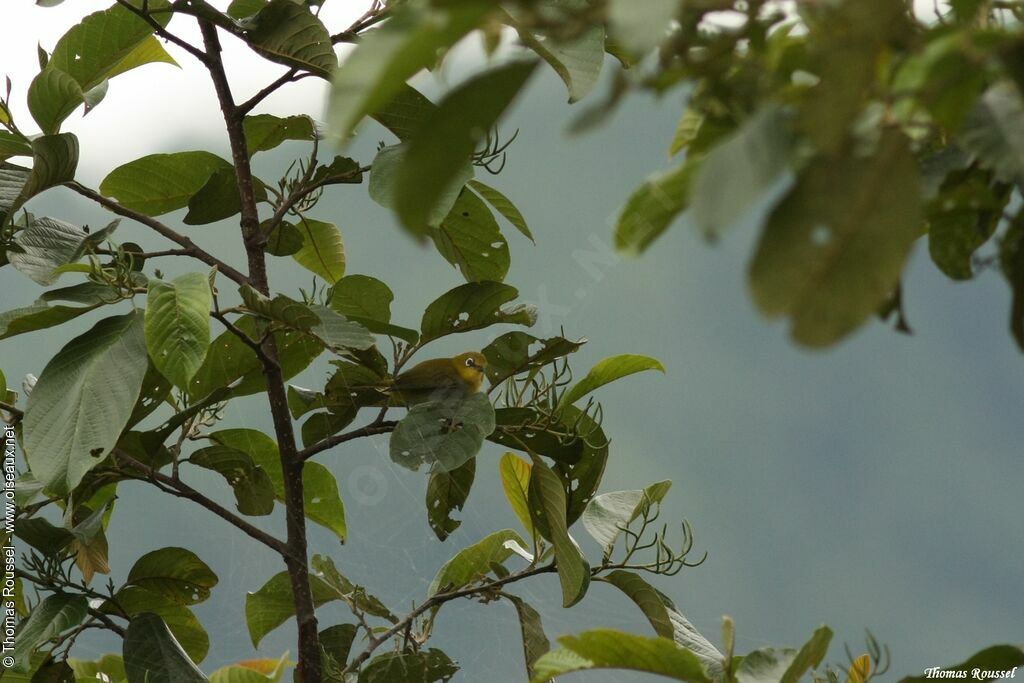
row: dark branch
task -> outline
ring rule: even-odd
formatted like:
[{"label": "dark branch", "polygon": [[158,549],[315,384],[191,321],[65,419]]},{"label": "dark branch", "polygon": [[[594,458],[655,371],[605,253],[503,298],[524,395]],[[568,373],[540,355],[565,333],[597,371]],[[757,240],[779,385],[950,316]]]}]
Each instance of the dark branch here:
[{"label": "dark branch", "polygon": [[238,284],[248,284],[248,278],[240,272],[226,263],[218,259],[198,246],[189,238],[179,233],[163,223],[141,213],[128,208],[116,201],[108,198],[74,180],[64,185],[79,194],[92,200],[119,215],[136,221],[152,229],[163,236],[178,244],[192,257],[218,269],[218,271]]},{"label": "dark branch", "polygon": [[388,433],[394,430],[397,421],[375,421],[360,428],[326,438],[300,451],[297,456],[303,461],[307,460],[317,454],[345,442],[373,435]]},{"label": "dark branch", "polygon": [[284,85],[315,75],[310,72],[299,72],[298,68],[293,67],[280,77],[253,95],[249,100],[237,105],[236,111],[243,116],[247,114],[266,98]]},{"label": "dark branch", "polygon": [[166,30],[159,22],[154,19],[150,12],[134,7],[131,3],[126,0],[117,0],[117,3],[145,21],[153,28],[155,34],[175,44],[188,52],[205,65],[208,60],[208,56],[201,50]]}]

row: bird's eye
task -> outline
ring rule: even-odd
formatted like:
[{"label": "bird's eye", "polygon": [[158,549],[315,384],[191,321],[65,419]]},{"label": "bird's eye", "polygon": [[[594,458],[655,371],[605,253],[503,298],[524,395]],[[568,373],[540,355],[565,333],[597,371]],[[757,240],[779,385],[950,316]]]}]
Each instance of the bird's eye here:
[{"label": "bird's eye", "polygon": [[464,364],[468,367],[475,367],[475,363],[473,359],[471,358],[467,358]]}]

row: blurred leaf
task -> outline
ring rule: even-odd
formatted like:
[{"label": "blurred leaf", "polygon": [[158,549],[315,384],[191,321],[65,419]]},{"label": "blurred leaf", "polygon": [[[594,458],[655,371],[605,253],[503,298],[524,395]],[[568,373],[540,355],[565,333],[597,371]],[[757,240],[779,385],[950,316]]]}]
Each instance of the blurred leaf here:
[{"label": "blurred leaf", "polygon": [[639,517],[646,514],[651,507],[660,503],[671,487],[671,480],[665,480],[650,485],[644,489],[611,492],[595,496],[588,504],[582,515],[583,525],[593,538],[599,543],[606,554],[611,552],[616,540],[623,530]]},{"label": "blurred leaf", "polygon": [[510,452],[506,452],[502,457],[499,463],[499,470],[505,495],[513,511],[526,530],[529,536],[534,537],[535,533],[528,500],[528,494],[532,465]]},{"label": "blurred leaf", "polygon": [[301,218],[296,227],[303,237],[303,246],[291,256],[295,261],[308,270],[318,275],[330,284],[336,284],[345,274],[346,258],[342,236],[337,226],[330,223],[309,219]]},{"label": "blurred leaf", "polygon": [[793,649],[762,648],[751,652],[744,656],[735,672],[736,683],[774,683],[781,680],[795,659],[797,651]]},{"label": "blurred leaf", "polygon": [[73,658],[67,660],[78,680],[85,679],[86,683],[93,683],[97,681],[108,683],[120,683],[127,680],[123,658],[119,655],[107,654],[95,661],[89,661]]},{"label": "blurred leaf", "polygon": [[267,4],[267,0],[232,0],[226,12],[230,17],[237,19],[243,19],[258,14]]},{"label": "blurred leaf", "polygon": [[282,680],[285,670],[293,664],[289,661],[287,652],[278,659],[249,659],[217,669],[210,675],[210,683],[278,683]]},{"label": "blurred leaf", "polygon": [[611,0],[608,4],[608,17],[611,33],[633,53],[640,56],[658,45],[667,37],[670,26],[679,13],[681,4],[679,0],[648,0],[642,3],[637,3],[630,0]]},{"label": "blurred leaf", "polygon": [[950,278],[961,280],[969,279],[973,276],[972,256],[993,234],[1002,218],[1003,210],[1010,196],[1008,189],[990,187],[986,174],[971,173],[960,181],[945,189],[926,206],[928,222],[928,248],[933,262]]},{"label": "blurred leaf", "polygon": [[486,436],[495,429],[494,410],[485,394],[474,394],[460,400],[428,401],[411,407],[395,428],[390,440],[390,454],[392,461],[415,472],[423,464],[451,473],[478,454]]},{"label": "blurred leaf", "polygon": [[662,234],[682,211],[687,207],[694,175],[699,168],[699,161],[689,160],[672,169],[652,174],[634,191],[621,211],[615,229],[615,247],[632,254],[642,253]]},{"label": "blurred leaf", "polygon": [[462,510],[470,492],[475,475],[476,467],[476,459],[470,459],[450,472],[440,469],[431,473],[426,492],[426,507],[430,526],[439,540],[443,541],[461,525],[461,520],[454,519],[451,515],[456,510]]},{"label": "blurred leaf", "polygon": [[338,141],[345,141],[363,118],[383,108],[406,88],[406,81],[423,69],[434,66],[439,51],[451,46],[480,24],[484,16],[493,9],[491,3],[480,0],[468,0],[443,7],[425,8],[404,6],[380,27],[362,37],[357,46],[336,71],[329,96],[327,118],[330,135]]},{"label": "blurred leaf", "polygon": [[56,326],[96,309],[98,305],[79,307],[73,307],[60,305],[51,307],[42,302],[38,302],[29,306],[0,313],[0,340],[26,333]]},{"label": "blurred leaf", "polygon": [[271,0],[252,20],[256,27],[247,31],[247,40],[256,52],[271,61],[309,71],[325,79],[329,78],[337,66],[337,58],[334,52],[329,33],[321,21],[307,7],[288,0]]},{"label": "blurred leaf", "polygon": [[205,601],[210,596],[210,591],[218,582],[218,576],[192,551],[178,547],[166,547],[145,554],[136,561],[129,572],[125,585],[133,585],[164,596],[180,605],[191,605]]},{"label": "blurred leaf", "polygon": [[157,614],[143,613],[134,617],[129,624],[123,643],[124,666],[129,683],[143,682],[150,683],[199,683],[209,681],[206,677],[191,660],[162,619]]},{"label": "blurred leaf", "polygon": [[[579,35],[567,41],[561,41],[543,31],[527,29],[516,25],[521,40],[551,66],[566,85],[569,95],[569,103],[577,102],[587,95],[598,82],[604,60],[605,46],[605,29],[600,23],[593,23]],[[586,7],[585,3],[578,0],[549,0],[540,4],[558,8],[578,9]]]},{"label": "blurred leaf", "polygon": [[1024,182],[1024,102],[1018,89],[1012,82],[1002,81],[989,88],[968,115],[959,137],[960,144],[975,156],[981,165],[994,171],[1001,180],[1019,184]]},{"label": "blurred leaf", "polygon": [[148,155],[122,165],[110,172],[100,184],[100,192],[104,195],[115,199],[128,208],[150,216],[158,216],[187,206],[191,198],[205,186],[213,174],[220,170],[233,173],[231,165],[221,157],[206,151],[188,151],[168,154]]},{"label": "blurred leaf", "polygon": [[[453,192],[467,182],[466,165],[474,151],[479,148],[534,71],[535,63],[514,61],[494,68],[472,77],[449,92],[414,131],[396,174],[393,193],[395,208],[405,228],[417,235],[422,235],[427,227],[436,227],[434,206],[448,204]],[[456,202],[455,212],[460,212]],[[490,277],[481,279],[502,279]]]},{"label": "blurred leaf", "polygon": [[465,332],[484,328],[494,324],[516,324],[532,326],[536,320],[536,313],[533,309],[520,305],[504,308],[502,306],[518,297],[518,289],[498,282],[467,283],[450,290],[426,307],[421,324],[422,344],[449,334]]},{"label": "blurred leaf", "polygon": [[[285,570],[275,575],[258,590],[247,594],[245,604],[246,621],[253,646],[258,647],[263,637],[295,615],[295,608],[289,575]],[[310,574],[309,579],[313,602],[315,607],[343,598],[341,594],[317,576]]]},{"label": "blurred leaf", "polygon": [[532,466],[528,492],[531,515],[537,530],[553,544],[556,563],[563,595],[563,607],[570,607],[582,599],[590,584],[590,567],[578,546],[569,535],[566,514],[567,504],[565,491],[561,480],[538,456],[531,454]]},{"label": "blurred leaf", "polygon": [[748,272],[755,301],[765,316],[789,315],[792,320],[791,334],[795,341],[806,346],[822,347],[836,342],[864,323],[883,303],[895,287],[912,244],[920,233],[921,203],[916,164],[900,131],[886,130],[873,156],[815,160],[804,170],[792,192],[772,212]]},{"label": "blurred leaf", "polygon": [[468,282],[502,281],[510,268],[510,257],[507,243],[492,213],[477,195],[464,188],[450,211],[437,229],[431,229],[429,233],[439,253],[450,263],[458,268]]},{"label": "blurred leaf", "polygon": [[60,493],[74,489],[86,473],[98,464],[116,443],[132,412],[148,365],[141,311],[102,320],[86,333],[71,340],[47,364],[29,397],[23,425],[25,455],[33,475],[50,490]]},{"label": "blurred leaf", "polygon": [[[400,205],[401,191],[398,182],[407,162],[409,147],[408,142],[381,148],[373,160],[368,191],[371,199],[383,207],[397,210]],[[422,236],[427,226],[438,227],[452,209],[464,186],[475,174],[467,153],[454,177],[437,195],[430,199],[423,216],[422,224],[409,229]]]},{"label": "blurred leaf", "polygon": [[316,132],[312,119],[308,116],[303,115],[291,116],[282,118],[269,114],[247,115],[243,122],[247,148],[250,155],[254,155],[258,152],[270,150],[275,148],[287,140],[311,141],[316,138]]},{"label": "blurred leaf", "polygon": [[866,683],[870,678],[872,671],[871,659],[869,655],[863,654],[856,658],[851,664],[846,681],[846,683]]},{"label": "blurred leaf", "polygon": [[440,569],[433,579],[426,594],[430,596],[461,589],[482,579],[492,572],[492,565],[501,565],[516,553],[506,546],[511,542],[527,548],[520,535],[508,528],[491,534],[480,541],[461,550]]},{"label": "blurred leaf", "polygon": [[373,118],[403,141],[408,140],[422,121],[436,109],[436,105],[416,89],[404,83],[389,101],[372,114]]},{"label": "blurred leaf", "polygon": [[1024,352],[1024,215],[1019,212],[1012,221],[1000,244],[1000,263],[1001,269],[1011,289],[1012,298],[1009,328],[1019,347]]},{"label": "blurred leaf", "polygon": [[659,674],[671,679],[691,683],[711,683],[698,658],[691,652],[678,646],[669,639],[660,637],[650,638],[608,629],[597,629],[584,632],[574,636],[564,636],[558,639],[564,649],[554,650],[541,657],[536,663],[533,683],[537,683],[566,673],[595,669],[620,669]]},{"label": "blurred leaf", "polygon": [[210,343],[210,330],[209,315],[212,304],[212,295],[208,277],[201,273],[186,273],[170,281],[153,279],[149,281],[145,322],[146,342],[150,357],[157,369],[178,388],[187,388],[189,382],[202,365]]},{"label": "blurred leaf", "polygon": [[659,360],[647,356],[632,354],[623,354],[604,359],[595,365],[584,378],[563,394],[559,401],[558,410],[562,410],[566,406],[574,404],[583,397],[602,386],[627,376],[648,370],[655,370],[665,373],[665,369]]},{"label": "blurred leaf", "polygon": [[787,190],[793,179],[787,176],[787,159],[791,146],[786,113],[777,107],[768,106],[752,116],[736,133],[712,149],[702,161],[693,181],[690,214],[697,228],[708,238],[716,237],[751,213],[770,192],[778,193]]}]

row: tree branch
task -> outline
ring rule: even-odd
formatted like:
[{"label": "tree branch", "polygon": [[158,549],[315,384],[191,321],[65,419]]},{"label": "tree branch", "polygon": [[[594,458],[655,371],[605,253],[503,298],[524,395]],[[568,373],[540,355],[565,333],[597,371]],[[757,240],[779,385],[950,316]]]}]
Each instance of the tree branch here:
[{"label": "tree branch", "polygon": [[172,478],[137,460],[120,449],[115,449],[114,454],[117,459],[143,474],[143,478],[169,494],[192,501],[205,508],[264,545],[285,557],[289,556],[290,551],[286,544],[240,517],[178,479]]},{"label": "tree branch", "polygon": [[136,221],[150,228],[170,240],[180,245],[192,257],[218,269],[218,271],[238,284],[249,284],[248,278],[240,272],[226,263],[218,259],[198,246],[189,238],[179,233],[163,223],[125,206],[114,200],[110,199],[87,187],[75,181],[71,181],[64,184],[68,188],[119,215]]},{"label": "tree branch", "polygon": [[375,421],[354,430],[328,437],[300,451],[297,456],[303,461],[307,460],[317,454],[345,442],[373,435],[388,433],[394,430],[398,421],[391,421],[375,420]]},{"label": "tree branch", "polygon": [[450,601],[465,597],[470,597],[495,590],[520,580],[541,574],[555,572],[556,568],[553,563],[539,567],[533,567],[487,583],[457,590],[436,594],[423,603],[386,631],[379,636],[370,636],[369,643],[363,651],[351,660],[345,669],[346,673],[357,671],[379,646],[410,627],[416,619],[428,611]]},{"label": "tree branch", "polygon": [[286,84],[299,81],[307,77],[316,75],[310,72],[299,72],[298,68],[292,67],[280,77],[259,91],[246,101],[236,106],[237,112],[242,116],[246,115],[267,97]]},{"label": "tree branch", "polygon": [[145,21],[153,28],[155,34],[175,44],[188,52],[203,64],[207,63],[208,58],[205,53],[186,41],[169,32],[158,22],[154,19],[149,11],[134,7],[131,3],[126,0],[117,0],[117,3]]}]

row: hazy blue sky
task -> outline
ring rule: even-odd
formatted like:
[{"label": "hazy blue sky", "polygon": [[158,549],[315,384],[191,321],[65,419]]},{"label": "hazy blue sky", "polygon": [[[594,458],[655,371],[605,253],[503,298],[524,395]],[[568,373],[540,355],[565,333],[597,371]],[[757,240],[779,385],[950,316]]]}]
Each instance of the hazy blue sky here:
[{"label": "hazy blue sky", "polygon": [[[509,230],[514,263],[507,281],[542,308],[541,330],[591,339],[574,361],[578,373],[605,356],[628,351],[662,358],[669,374],[638,375],[600,392],[613,449],[603,490],[637,488],[666,477],[674,481],[662,519],[689,518],[708,562],[658,584],[716,644],[723,613],[736,619],[740,652],[767,645],[799,645],[823,621],[838,632],[830,661],[840,661],[843,640],[857,650],[866,626],[892,647],[895,675],[913,674],[928,666],[955,663],[988,643],[1024,641],[1021,424],[1024,407],[1024,363],[1006,331],[1009,292],[995,272],[974,283],[953,285],[932,267],[923,244],[916,248],[904,290],[913,337],[900,336],[876,322],[834,350],[809,354],[789,344],[783,325],[768,323],[755,312],[746,292],[744,272],[756,232],[749,224],[711,248],[679,224],[640,259],[609,258],[613,218],[631,190],[648,172],[666,164],[666,147],[681,109],[679,98],[630,100],[608,125],[584,137],[568,138],[563,130],[573,114],[559,81],[545,69],[502,127],[521,130],[504,172],[492,182],[521,207],[539,241],[536,247]],[[320,459],[340,478],[352,539],[345,548],[318,526],[311,529],[312,551],[331,555],[344,573],[384,597],[397,612],[420,600],[436,569],[457,550],[496,529],[518,525],[502,501],[495,465],[501,449],[485,449],[462,529],[442,545],[428,531],[422,501],[427,477],[391,465],[384,438],[325,453]],[[277,560],[219,521],[141,485],[123,485],[109,534],[115,576],[123,578],[135,557],[161,546],[193,547],[222,577],[210,601],[197,609],[214,641],[205,669],[254,655],[244,628],[243,597],[281,569]],[[415,326],[425,304],[461,280],[440,257],[403,237],[387,212],[367,199],[364,186],[338,189],[315,212],[344,230],[350,271],[389,281],[396,294],[395,321]],[[115,165],[145,152],[206,148],[222,152],[225,143],[204,122],[213,116],[208,84],[189,73],[156,66],[145,76],[166,92],[151,104],[165,111],[185,101],[188,109],[130,123],[141,135],[164,120],[173,122],[175,135],[154,133],[137,143],[117,135],[118,106],[133,88],[115,81],[110,100],[70,129],[85,128],[83,179],[94,186]],[[518,631],[510,605],[459,603],[441,613],[436,639],[464,667],[458,681],[523,680]],[[561,610],[556,578],[547,577],[518,590],[540,608],[550,637],[600,625],[647,633],[649,628],[629,602],[606,587],[596,585],[580,607]],[[11,384],[28,371],[37,374],[68,333],[65,329],[0,342],[0,360]],[[72,222],[99,224],[109,217],[66,194],[51,192],[32,208]],[[30,304],[41,289],[7,267],[0,272],[4,308]],[[232,227],[220,225],[186,229],[199,242],[243,259]],[[230,423],[270,430],[263,402],[253,397],[228,408]],[[278,97],[270,105],[275,113],[319,112],[317,87],[306,82],[300,98]],[[273,266],[275,287],[286,292],[309,283],[286,258]],[[294,646],[290,623],[266,638],[259,653],[273,657]],[[352,153],[367,162],[384,131],[368,127]],[[487,333],[438,344],[437,354],[484,346]],[[327,375],[321,363],[295,381],[310,387]],[[618,674],[585,674],[569,681],[633,681]],[[279,156],[264,160],[259,171],[270,181],[284,160]],[[198,485],[230,501],[226,486],[199,476]],[[82,643],[81,657],[114,646],[99,640]],[[581,264],[580,252],[604,255],[596,271]],[[117,237],[136,240],[142,232],[125,223]],[[345,613],[329,606],[321,611],[324,625]],[[76,321],[74,330],[86,330],[97,317]],[[284,530],[277,516],[266,526]]]}]

